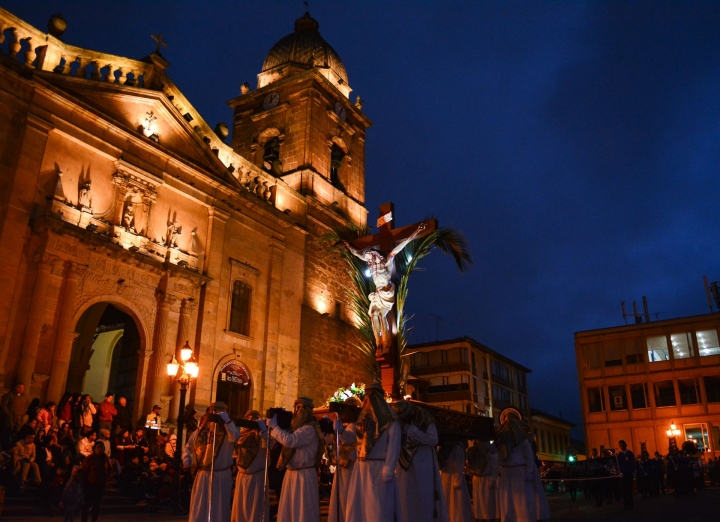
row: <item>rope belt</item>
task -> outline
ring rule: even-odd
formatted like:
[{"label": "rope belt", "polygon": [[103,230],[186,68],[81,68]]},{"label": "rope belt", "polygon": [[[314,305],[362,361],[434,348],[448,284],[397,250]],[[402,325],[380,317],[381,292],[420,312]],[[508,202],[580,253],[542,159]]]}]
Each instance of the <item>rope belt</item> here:
[{"label": "rope belt", "polygon": [[299,471],[307,469],[316,468],[316,466],[315,465],[312,465],[308,466],[300,468],[292,468],[288,467],[287,470],[290,471]]},{"label": "rope belt", "polygon": [[251,475],[259,473],[266,471],[265,470],[264,468],[259,469],[253,472],[247,473],[249,472],[241,471],[243,469],[241,468],[238,469],[238,474],[247,475]]},{"label": "rope belt", "polygon": [[[220,469],[214,469],[213,471],[214,473],[230,470],[232,466],[228,466],[228,467]],[[206,467],[198,467],[198,471],[210,471],[211,468],[208,466]]]}]

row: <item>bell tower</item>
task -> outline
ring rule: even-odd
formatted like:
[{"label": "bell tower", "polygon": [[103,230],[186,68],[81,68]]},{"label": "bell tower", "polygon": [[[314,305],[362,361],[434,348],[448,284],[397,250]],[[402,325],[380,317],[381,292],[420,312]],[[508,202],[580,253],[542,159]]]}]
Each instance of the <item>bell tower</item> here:
[{"label": "bell tower", "polygon": [[318,22],[307,13],[296,21],[293,33],[282,38],[270,49],[258,78],[257,90],[252,91],[246,83],[240,96],[228,102],[234,111],[232,146],[236,152],[323,206],[331,207],[344,218],[357,225],[365,226],[367,213],[364,204],[365,131],[373,123],[362,113],[362,101],[351,102],[347,72],[338,54],[320,35]]}]

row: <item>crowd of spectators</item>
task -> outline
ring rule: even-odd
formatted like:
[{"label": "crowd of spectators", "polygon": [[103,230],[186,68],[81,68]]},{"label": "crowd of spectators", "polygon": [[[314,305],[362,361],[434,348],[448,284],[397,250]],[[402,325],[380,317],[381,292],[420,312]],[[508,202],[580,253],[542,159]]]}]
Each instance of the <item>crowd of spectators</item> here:
[{"label": "crowd of spectators", "polygon": [[155,406],[149,415],[134,426],[126,398],[109,393],[97,404],[88,394],[66,393],[58,404],[51,402],[41,405],[37,398],[26,404],[23,385],[19,384],[0,399],[0,485],[9,495],[22,495],[26,490],[37,489],[49,512],[59,509],[70,522],[79,511],[83,521],[98,520],[101,502],[108,482],[114,483],[123,494],[134,497],[138,505],[168,502],[174,470],[172,463],[177,442],[177,435],[168,435],[160,429],[160,407]]}]

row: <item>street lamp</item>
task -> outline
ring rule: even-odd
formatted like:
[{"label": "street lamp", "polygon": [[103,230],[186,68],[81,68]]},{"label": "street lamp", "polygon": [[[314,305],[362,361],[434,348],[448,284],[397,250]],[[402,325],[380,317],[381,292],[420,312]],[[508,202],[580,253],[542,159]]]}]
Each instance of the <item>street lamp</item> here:
[{"label": "street lamp", "polygon": [[189,388],[192,379],[196,379],[199,372],[199,366],[196,361],[188,340],[180,350],[180,354],[181,362],[178,363],[174,355],[171,360],[167,365],[167,375],[180,384],[180,391],[179,412],[177,418],[177,437],[174,458],[175,476],[173,480],[173,493],[175,496],[173,510],[175,514],[182,514],[184,511],[181,506],[180,483],[180,473],[182,465],[182,441],[184,425],[184,413],[187,389]]},{"label": "street lamp", "polygon": [[666,431],[667,436],[670,437],[676,437],[681,435],[681,430],[677,428],[677,427],[673,422],[668,429]]}]

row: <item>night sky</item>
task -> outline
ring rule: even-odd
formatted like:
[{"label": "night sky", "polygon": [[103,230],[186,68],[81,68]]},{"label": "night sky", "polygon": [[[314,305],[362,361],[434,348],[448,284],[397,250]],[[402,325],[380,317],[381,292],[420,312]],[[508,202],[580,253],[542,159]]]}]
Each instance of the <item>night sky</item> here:
[{"label": "night sky", "polygon": [[[573,332],[623,324],[619,302],[648,299],[653,320],[707,313],[701,276],[720,281],[720,182],[720,4],[683,2],[661,6],[637,3],[373,2],[331,2],[312,0],[310,8],[324,38],[337,50],[347,69],[351,88],[365,100],[364,112],[375,122],[366,138],[366,197],[372,223],[381,202],[394,200],[398,226],[433,215],[466,233],[476,263],[470,274],[458,275],[450,259],[437,252],[423,264],[427,271],[412,276],[409,311],[415,314],[413,341],[435,341],[437,325],[441,339],[468,335],[534,370],[530,378],[530,405],[578,422],[580,415]],[[155,49],[150,33],[162,32],[170,46],[162,52],[171,65],[168,73],[212,127],[221,120],[231,124],[232,114],[225,102],[239,94],[239,86],[247,80],[254,89],[267,50],[292,29],[294,20],[305,12],[302,2],[93,2],[5,0],[2,6],[44,31],[50,14],[61,11],[70,25],[63,39],[70,44],[140,59]]]}]

